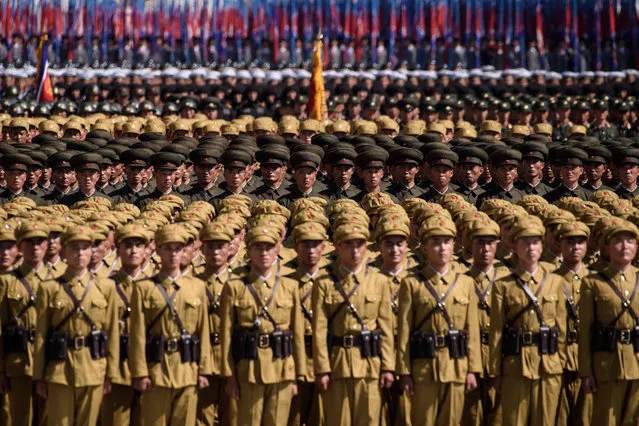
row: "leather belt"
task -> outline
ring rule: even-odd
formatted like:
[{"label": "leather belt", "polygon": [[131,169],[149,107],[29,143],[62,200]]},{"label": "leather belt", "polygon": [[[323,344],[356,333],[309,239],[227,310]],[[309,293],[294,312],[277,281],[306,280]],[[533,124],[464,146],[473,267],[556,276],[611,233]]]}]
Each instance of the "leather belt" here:
[{"label": "leather belt", "polygon": [[75,337],[69,337],[67,341],[68,347],[70,349],[78,350],[89,346],[89,341],[88,336],[77,336]]}]

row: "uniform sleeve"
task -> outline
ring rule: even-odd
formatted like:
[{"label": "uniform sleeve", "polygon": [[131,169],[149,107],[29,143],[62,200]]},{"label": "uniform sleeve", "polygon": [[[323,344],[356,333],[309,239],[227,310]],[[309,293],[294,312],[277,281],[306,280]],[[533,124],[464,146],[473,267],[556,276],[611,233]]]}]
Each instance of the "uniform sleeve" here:
[{"label": "uniform sleeve", "polygon": [[330,360],[327,345],[328,323],[328,315],[325,302],[326,294],[325,286],[322,281],[318,281],[317,285],[313,289],[312,297],[313,315],[313,336],[312,340],[313,346],[313,358],[314,372],[316,376],[322,374],[327,374],[331,372]]},{"label": "uniform sleeve", "polygon": [[34,345],[34,353],[33,380],[43,380],[46,365],[45,342],[50,323],[48,308],[49,304],[49,296],[45,285],[41,284],[38,288],[36,302],[37,319],[36,326],[36,333]]},{"label": "uniform sleeve", "polygon": [[294,342],[293,353],[297,377],[306,375],[306,355],[304,341],[304,318],[302,314],[301,302],[297,282],[294,282],[293,289],[293,308],[291,312],[291,329],[294,334]]},{"label": "uniform sleeve", "polygon": [[224,377],[230,377],[235,375],[235,361],[232,355],[232,339],[234,323],[234,309],[233,305],[234,301],[234,295],[230,285],[225,285],[222,292],[220,312],[221,326],[221,347],[222,351],[221,362],[221,375]]},{"label": "uniform sleeve", "polygon": [[495,286],[491,300],[490,325],[489,348],[488,373],[490,377],[500,376],[502,363],[502,337],[503,329],[506,319],[506,307],[504,302],[506,287],[503,281],[498,281]]},{"label": "uniform sleeve", "polygon": [[118,319],[118,296],[115,289],[114,284],[110,279],[108,283],[104,283],[100,286],[107,289],[106,293],[107,303],[105,331],[108,335],[107,348],[107,378],[112,379],[120,377],[119,367],[120,363],[120,333]]},{"label": "uniform sleeve", "polygon": [[200,311],[197,327],[200,341],[200,351],[199,370],[198,374],[203,376],[212,374],[212,351],[210,339],[210,332],[208,312],[208,300],[204,288],[205,284],[200,281],[201,285],[197,287],[201,289],[200,300],[201,298]]},{"label": "uniform sleeve", "polygon": [[566,343],[567,339],[567,324],[568,318],[567,305],[562,287],[563,285],[563,277],[557,276],[558,285],[557,286],[556,299],[558,300],[556,314],[556,325],[559,331],[558,344],[558,352],[560,361],[563,369],[565,367],[567,360],[567,347]]},{"label": "uniform sleeve", "polygon": [[465,327],[468,333],[468,371],[475,373],[482,373],[483,368],[482,361],[479,322],[479,317],[478,298],[474,290],[474,284],[469,277],[469,301]]},{"label": "uniform sleeve", "polygon": [[6,295],[7,291],[7,284],[4,278],[0,278],[0,375],[4,373],[5,369],[5,364],[4,360],[5,356],[4,343],[4,339],[2,335],[4,329],[8,324],[8,303]]},{"label": "uniform sleeve", "polygon": [[139,378],[148,377],[149,373],[146,358],[146,338],[145,315],[143,304],[143,296],[139,284],[134,284],[131,302],[130,337],[130,350],[129,365],[131,369],[131,374],[133,378]]},{"label": "uniform sleeve", "polygon": [[410,279],[404,279],[401,281],[398,300],[399,311],[398,312],[398,332],[396,372],[399,375],[411,375],[410,347],[410,341],[411,327],[414,321],[412,296],[410,284]]},{"label": "uniform sleeve", "polygon": [[378,325],[384,335],[381,341],[381,371],[395,371],[396,363],[395,349],[394,344],[393,321],[393,315],[391,302],[390,287],[386,282],[386,278],[383,278],[380,274],[379,278],[382,289],[382,295],[381,302],[379,306]]},{"label": "uniform sleeve", "polygon": [[593,376],[592,364],[591,339],[590,333],[595,320],[594,282],[587,278],[583,280],[581,287],[581,297],[579,303],[579,314],[580,318],[579,337],[579,350],[578,354],[579,374],[582,377],[588,377]]}]

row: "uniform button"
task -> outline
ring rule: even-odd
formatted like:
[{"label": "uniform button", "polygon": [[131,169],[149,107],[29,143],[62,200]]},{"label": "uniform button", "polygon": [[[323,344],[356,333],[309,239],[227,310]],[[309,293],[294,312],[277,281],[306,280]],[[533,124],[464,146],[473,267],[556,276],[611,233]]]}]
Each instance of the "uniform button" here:
[{"label": "uniform button", "polygon": [[354,291],[353,296],[357,296],[357,292],[355,292]]},{"label": "uniform button", "polygon": [[580,280],[579,276],[575,275],[574,278],[574,280],[579,281]]},{"label": "uniform button", "polygon": [[489,290],[486,294],[486,295],[490,295],[490,291]]},{"label": "uniform button", "polygon": [[629,291],[627,290],[625,290],[624,293],[625,296],[628,296],[629,295]]},{"label": "uniform button", "polygon": [[536,312],[532,309],[528,312],[530,312],[530,314],[534,314]]}]

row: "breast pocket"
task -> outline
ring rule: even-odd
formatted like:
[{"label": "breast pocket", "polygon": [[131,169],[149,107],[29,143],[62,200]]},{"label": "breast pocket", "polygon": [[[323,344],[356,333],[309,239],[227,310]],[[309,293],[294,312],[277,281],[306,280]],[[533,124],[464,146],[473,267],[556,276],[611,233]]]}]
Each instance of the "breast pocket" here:
[{"label": "breast pocket", "polygon": [[253,323],[255,319],[256,315],[256,311],[255,307],[254,302],[246,299],[236,299],[233,304],[238,319],[238,323],[242,324]]},{"label": "breast pocket", "polygon": [[51,328],[54,328],[61,324],[68,314],[68,312],[72,309],[72,305],[70,301],[62,298],[57,298],[50,301],[49,305],[49,309],[51,316]]},{"label": "breast pocket", "polygon": [[200,299],[186,299],[185,302],[185,312],[184,325],[187,329],[192,330],[196,329],[202,303]]},{"label": "breast pocket", "polygon": [[547,320],[551,318],[555,318],[556,314],[558,298],[554,295],[544,295],[541,299],[541,307],[543,315],[545,320]]},{"label": "breast pocket", "polygon": [[467,312],[470,299],[465,295],[455,295],[453,298],[452,308],[449,314],[457,328],[463,328],[465,324],[466,320]]},{"label": "breast pocket", "polygon": [[374,294],[365,294],[364,299],[365,302],[364,307],[364,316],[368,319],[376,319],[378,315],[380,302],[381,302],[381,295],[373,293]]},{"label": "breast pocket", "polygon": [[101,329],[105,329],[106,317],[107,301],[103,298],[94,297],[91,301],[91,309],[89,315],[95,324],[97,328]]},{"label": "breast pocket", "polygon": [[274,318],[277,322],[277,323],[281,325],[290,323],[291,313],[293,306],[293,301],[290,299],[281,299],[276,302],[276,309],[274,313]]},{"label": "breast pocket", "polygon": [[9,315],[13,317],[18,315],[22,312],[24,308],[29,302],[29,298],[24,296],[19,293],[7,293],[7,302],[9,306]]}]

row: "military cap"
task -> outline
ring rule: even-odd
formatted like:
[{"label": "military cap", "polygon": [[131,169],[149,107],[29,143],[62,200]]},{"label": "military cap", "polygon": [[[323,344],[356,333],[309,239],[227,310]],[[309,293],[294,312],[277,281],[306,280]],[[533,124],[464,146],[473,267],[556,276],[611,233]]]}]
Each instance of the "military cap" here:
[{"label": "military cap", "polygon": [[491,155],[490,160],[493,167],[499,167],[508,165],[512,165],[517,166],[522,159],[522,153],[514,149],[501,149]]},{"label": "military cap", "polygon": [[369,149],[365,151],[358,154],[355,160],[356,165],[362,168],[383,168],[385,164],[389,157],[388,153],[382,149]]},{"label": "military cap", "polygon": [[29,128],[29,121],[25,118],[15,118],[11,120],[9,128],[10,127],[11,129],[15,129],[22,128],[28,130]]},{"label": "military cap", "polygon": [[347,241],[358,240],[363,240],[367,241],[370,237],[370,233],[368,227],[361,223],[345,223],[337,227],[336,227],[333,233],[333,243],[337,245]]},{"label": "military cap", "polygon": [[421,242],[424,243],[428,238],[435,237],[455,237],[457,233],[456,226],[451,218],[440,214],[436,214],[426,218],[420,225],[419,231],[418,231]]},{"label": "military cap", "polygon": [[583,150],[579,148],[573,147],[563,147],[559,153],[558,160],[558,164],[563,165],[570,165],[583,166],[583,162],[585,162],[588,158],[587,153]]},{"label": "military cap", "polygon": [[609,108],[609,104],[607,100],[603,99],[598,99],[594,101],[592,106],[594,109],[603,110],[608,110]]},{"label": "military cap", "polygon": [[584,223],[580,221],[571,221],[559,225],[555,232],[555,234],[558,239],[562,239],[572,237],[581,237],[588,238],[590,235],[590,228]]},{"label": "military cap", "polygon": [[213,148],[201,148],[191,151],[189,155],[189,159],[196,165],[214,165],[218,164],[218,158],[221,152]]},{"label": "military cap", "polygon": [[531,158],[542,161],[545,161],[547,157],[549,152],[548,147],[544,144],[537,142],[525,142],[516,146],[516,149],[522,153],[522,159]]},{"label": "military cap", "polygon": [[294,243],[302,241],[324,241],[328,239],[328,236],[326,232],[326,228],[324,224],[313,219],[311,219],[300,223],[293,227],[291,234],[291,237]]},{"label": "military cap", "polygon": [[526,126],[520,125],[514,124],[516,125],[513,125],[510,131],[510,135],[513,137],[519,136],[522,137],[528,136],[530,133],[530,129]]},{"label": "military cap", "polygon": [[585,126],[581,125],[572,125],[569,129],[568,136],[579,135],[585,136],[587,132],[587,128]]},{"label": "military cap", "polygon": [[639,149],[635,148],[626,148],[617,150],[616,150],[612,157],[612,162],[618,165],[626,164],[639,165]]},{"label": "military cap", "polygon": [[117,246],[123,241],[127,239],[131,239],[135,238],[142,239],[147,245],[150,240],[152,235],[150,231],[141,224],[132,223],[120,227],[116,229],[115,236],[115,242]]},{"label": "military cap", "polygon": [[290,162],[293,169],[301,167],[307,167],[318,168],[322,160],[321,157],[313,152],[307,151],[297,151],[292,154],[290,158]]},{"label": "military cap", "polygon": [[239,128],[236,124],[232,124],[230,122],[229,124],[225,124],[221,126],[221,132],[223,136],[236,136],[240,134]]},{"label": "military cap", "polygon": [[467,147],[462,147],[456,150],[458,157],[458,164],[476,164],[481,166],[485,164],[488,160],[488,156],[484,150],[478,147],[466,146]]},{"label": "military cap", "polygon": [[635,238],[639,237],[639,231],[636,226],[632,222],[621,219],[615,218],[610,222],[610,226],[606,227],[602,232],[602,235],[605,239],[606,244],[616,235],[623,233],[628,233],[632,234]]},{"label": "military cap", "polygon": [[247,247],[251,246],[258,243],[266,243],[275,245],[279,243],[282,235],[279,228],[275,226],[266,224],[258,224],[249,228],[246,233],[245,240]]},{"label": "military cap", "polygon": [[552,136],[553,130],[552,125],[548,123],[539,123],[534,125],[533,130],[534,133],[548,136]]},{"label": "military cap", "polygon": [[425,122],[421,120],[412,120],[404,125],[403,130],[403,134],[411,136],[418,136],[424,133],[427,127]]},{"label": "military cap", "polygon": [[305,131],[317,133],[320,132],[321,128],[321,124],[319,120],[311,119],[306,119],[300,123],[300,132]]},{"label": "military cap", "polygon": [[214,222],[205,226],[200,230],[199,237],[202,242],[209,241],[221,241],[230,242],[235,236],[235,231],[231,228],[224,224],[219,222]]},{"label": "military cap", "polygon": [[60,131],[60,127],[55,121],[51,120],[45,120],[40,123],[38,127],[41,133],[52,133],[57,135]]},{"label": "military cap", "polygon": [[88,242],[92,244],[95,240],[95,236],[88,226],[68,226],[65,230],[61,237],[61,243],[63,247],[73,242],[81,241]]},{"label": "military cap", "polygon": [[358,123],[356,127],[355,128],[355,134],[360,135],[373,135],[377,134],[377,126],[374,122],[368,121],[364,121],[359,123]]},{"label": "military cap", "polygon": [[260,150],[255,153],[256,159],[260,164],[267,164],[284,165],[288,162],[290,157],[289,154],[288,149],[280,149],[274,146],[270,146],[264,148]]},{"label": "military cap", "polygon": [[350,166],[354,166],[354,161],[357,155],[353,150],[344,148],[339,148],[327,154],[327,158],[324,160],[329,164],[336,166],[343,165]]},{"label": "military cap", "polygon": [[493,120],[486,120],[481,123],[480,128],[480,133],[483,132],[487,131],[494,132],[500,134],[502,133],[502,128],[501,124],[497,121]]},{"label": "military cap", "polygon": [[578,101],[574,106],[573,108],[576,110],[583,111],[589,111],[591,110],[591,106],[590,105],[587,101],[583,100],[582,101]]},{"label": "military cap", "polygon": [[481,237],[489,237],[500,238],[500,227],[496,222],[489,218],[479,218],[469,222],[466,226],[468,238],[471,240]]},{"label": "military cap", "polygon": [[15,242],[16,240],[15,231],[20,223],[15,219],[7,219],[5,218],[0,226],[0,241],[11,241]]},{"label": "military cap", "polygon": [[328,126],[327,127],[327,131],[330,133],[346,133],[346,134],[350,133],[350,125],[347,121],[343,120],[336,120]]},{"label": "military cap", "polygon": [[50,231],[49,227],[44,223],[40,221],[24,221],[15,229],[15,236],[18,243],[25,240],[35,238],[48,238]]},{"label": "military cap", "polygon": [[158,247],[164,244],[171,243],[177,243],[188,244],[189,238],[191,238],[185,228],[180,225],[176,224],[171,224],[160,227],[156,232],[154,238],[155,242]]},{"label": "military cap", "polygon": [[285,120],[280,122],[278,126],[278,130],[281,135],[293,135],[297,136],[299,133],[299,122],[296,120]]},{"label": "military cap", "polygon": [[375,237],[378,242],[381,242],[385,237],[394,236],[401,236],[407,238],[410,236],[410,228],[408,223],[402,218],[396,215],[392,215],[388,216],[383,216],[377,223],[375,230]]},{"label": "military cap", "polygon": [[0,160],[1,165],[4,170],[18,170],[27,171],[32,164],[32,159],[28,155],[17,153],[10,153],[2,156]]},{"label": "military cap", "polygon": [[545,229],[541,219],[536,216],[530,215],[523,216],[517,216],[513,223],[509,233],[510,238],[514,241],[527,237],[539,237],[543,238],[545,234]]},{"label": "military cap", "polygon": [[120,159],[126,166],[141,167],[147,167],[149,164],[149,160],[153,154],[153,151],[143,148],[136,148],[123,151],[120,155]]},{"label": "military cap", "polygon": [[161,152],[153,154],[149,159],[149,162],[157,169],[174,170],[178,169],[183,162],[185,158],[180,154],[169,152]]},{"label": "military cap", "polygon": [[427,129],[428,132],[440,134],[440,135],[445,136],[447,131],[446,127],[443,123],[437,122],[432,122],[428,124]]},{"label": "military cap", "polygon": [[586,163],[598,163],[607,164],[610,160],[612,156],[611,152],[606,148],[602,146],[598,145],[589,146],[585,147],[588,159],[587,157]]},{"label": "military cap", "polygon": [[424,156],[420,150],[412,148],[407,148],[404,147],[393,150],[390,155],[388,162],[390,165],[407,164],[412,164],[419,167],[424,160]]},{"label": "military cap", "polygon": [[73,156],[70,161],[73,169],[78,170],[91,170],[100,171],[100,166],[103,161],[102,156],[96,153],[84,153]]},{"label": "military cap", "polygon": [[225,167],[245,167],[253,163],[253,158],[251,154],[244,150],[235,148],[233,149],[228,149],[224,152],[220,158],[220,160]]},{"label": "military cap", "polygon": [[426,159],[428,163],[431,167],[438,165],[445,165],[454,168],[458,161],[458,155],[454,152],[450,150],[439,149],[435,149],[427,153]]}]

